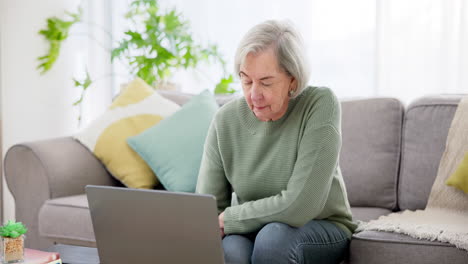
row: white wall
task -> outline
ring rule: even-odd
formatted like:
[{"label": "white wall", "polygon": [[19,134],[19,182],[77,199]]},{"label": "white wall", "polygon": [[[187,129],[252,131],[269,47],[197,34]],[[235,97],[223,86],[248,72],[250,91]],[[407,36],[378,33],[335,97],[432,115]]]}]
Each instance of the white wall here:
[{"label": "white wall", "polygon": [[[41,76],[36,69],[38,63],[36,58],[46,52],[48,48],[47,44],[37,32],[46,25],[46,18],[54,15],[62,16],[64,9],[74,11],[80,0],[40,0],[0,0],[0,31],[2,35],[0,46],[1,94],[2,120],[3,154],[15,143],[69,135],[77,130],[77,109],[73,109],[71,105],[78,95],[78,90],[72,86],[71,78],[77,67],[73,62],[77,59],[72,51],[78,47],[78,41],[69,41],[62,48],[61,56],[54,67],[48,74]],[[14,202],[4,183],[3,205],[4,213],[3,220],[14,219]]]},{"label": "white wall", "polygon": [[[2,147],[2,138],[1,134],[2,130],[2,108],[3,110],[2,103],[2,82],[3,84],[2,75],[2,54],[1,50],[2,36],[2,18],[3,2],[0,0],[0,150]],[[4,186],[3,179],[3,162],[1,162],[0,165],[0,218],[0,223],[3,222],[3,184]],[[3,161],[3,156],[1,151],[0,154],[0,161]]]}]

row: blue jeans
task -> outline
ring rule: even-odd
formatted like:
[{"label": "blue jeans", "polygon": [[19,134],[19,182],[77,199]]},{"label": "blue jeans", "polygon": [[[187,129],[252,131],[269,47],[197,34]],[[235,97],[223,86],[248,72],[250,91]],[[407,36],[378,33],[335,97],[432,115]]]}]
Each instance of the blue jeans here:
[{"label": "blue jeans", "polygon": [[330,221],[322,220],[312,220],[300,228],[292,227],[286,224],[274,222],[266,225],[257,233],[253,233],[244,235],[228,235],[222,240],[223,246],[225,263],[249,263],[258,264],[267,263],[271,264],[278,263],[312,263],[316,264],[329,263],[340,263],[345,257],[347,253],[350,239],[347,233]]}]

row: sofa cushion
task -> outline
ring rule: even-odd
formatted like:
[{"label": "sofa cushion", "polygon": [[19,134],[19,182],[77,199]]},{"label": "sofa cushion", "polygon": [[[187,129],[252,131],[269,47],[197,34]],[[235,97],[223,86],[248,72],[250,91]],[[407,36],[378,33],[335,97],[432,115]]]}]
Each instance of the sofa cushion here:
[{"label": "sofa cushion", "polygon": [[88,148],[104,165],[109,172],[117,179],[128,187],[150,189],[157,185],[157,178],[147,164],[127,145],[126,140],[129,137],[138,134],[179,110],[180,106],[157,93],[141,79],[138,78],[129,83],[112,104],[100,117],[92,121],[86,128],[75,135],[75,138]]},{"label": "sofa cushion", "polygon": [[413,210],[425,208],[433,184],[437,173],[441,157],[445,148],[447,134],[457,107],[462,96],[451,96],[424,97],[414,102],[408,107],[405,115],[402,148],[399,188],[399,206],[401,210],[408,209]]},{"label": "sofa cushion", "polygon": [[392,211],[388,209],[383,208],[371,207],[351,207],[352,214],[353,216],[353,220],[368,221],[375,219],[377,219],[381,216],[390,214]]},{"label": "sofa cushion", "polygon": [[40,210],[38,219],[39,225],[39,234],[44,237],[48,238],[57,243],[69,244],[93,247],[96,247],[94,232],[87,200],[86,195],[81,195],[71,196],[47,200]]},{"label": "sofa cushion", "polygon": [[419,240],[405,235],[393,233],[373,231],[365,231],[353,235],[350,247],[350,263],[356,264],[365,263],[378,263],[382,264],[399,263],[424,264],[435,264],[446,263],[457,264],[468,263],[468,255],[466,251],[457,248],[447,243],[435,242],[424,240]]},{"label": "sofa cushion", "polygon": [[403,116],[403,106],[399,100],[388,98],[369,99],[346,101],[342,101],[342,135],[343,141],[340,159],[340,164],[346,185],[351,206],[372,207],[385,208],[391,210],[397,207],[397,178],[399,166],[402,124]]},{"label": "sofa cushion", "polygon": [[457,188],[463,191],[467,194],[468,194],[468,152],[467,152],[455,171],[446,182],[447,185]]},{"label": "sofa cushion", "polygon": [[157,176],[166,190],[182,192],[195,192],[198,174],[203,152],[203,148],[205,140],[211,121],[218,109],[218,105],[213,95],[207,90],[192,98],[189,102],[183,105],[181,109],[169,117],[163,120],[159,123],[138,135],[127,139],[129,146],[141,156]]}]

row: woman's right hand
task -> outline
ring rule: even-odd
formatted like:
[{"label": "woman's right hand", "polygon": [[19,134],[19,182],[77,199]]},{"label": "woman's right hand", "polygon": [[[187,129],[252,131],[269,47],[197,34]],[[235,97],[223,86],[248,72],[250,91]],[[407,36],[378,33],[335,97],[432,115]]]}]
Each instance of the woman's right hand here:
[{"label": "woman's right hand", "polygon": [[220,226],[221,235],[222,239],[225,235],[224,230],[224,210],[218,217],[219,226]]}]

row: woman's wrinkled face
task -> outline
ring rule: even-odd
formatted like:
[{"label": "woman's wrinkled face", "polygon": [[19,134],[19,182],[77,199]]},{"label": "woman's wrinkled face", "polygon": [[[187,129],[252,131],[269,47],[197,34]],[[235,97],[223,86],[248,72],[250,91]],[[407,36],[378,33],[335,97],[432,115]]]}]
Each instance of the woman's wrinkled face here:
[{"label": "woman's wrinkled face", "polygon": [[274,121],[280,119],[286,112],[288,108],[289,98],[289,90],[296,90],[296,80],[279,67],[277,59],[273,48],[269,48],[265,50],[257,53],[249,53],[240,67],[240,77],[242,84],[245,100],[259,121]]}]

